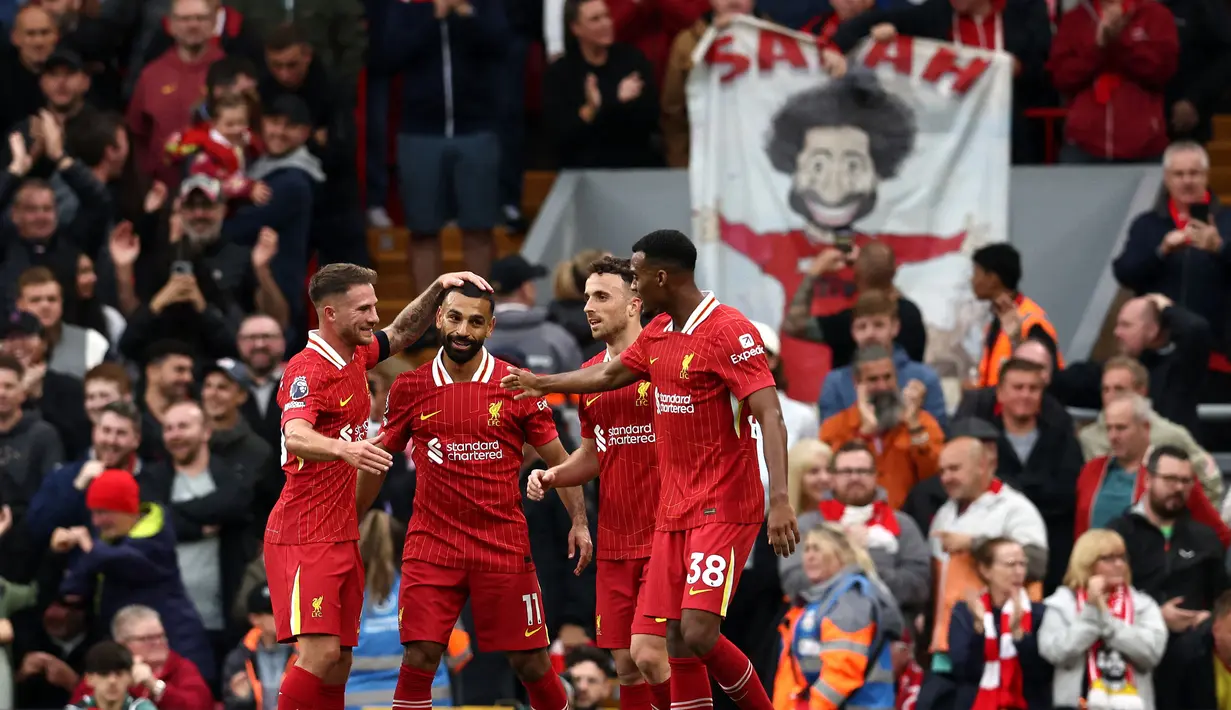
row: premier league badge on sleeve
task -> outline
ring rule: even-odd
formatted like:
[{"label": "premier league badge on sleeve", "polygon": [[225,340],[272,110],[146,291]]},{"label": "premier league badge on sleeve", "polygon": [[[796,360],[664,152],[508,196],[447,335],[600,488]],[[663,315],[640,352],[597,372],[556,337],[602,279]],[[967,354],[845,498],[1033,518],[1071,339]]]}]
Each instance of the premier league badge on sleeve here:
[{"label": "premier league badge on sleeve", "polygon": [[305,376],[297,376],[292,382],[290,389],[290,396],[292,400],[301,400],[308,395],[309,391],[307,380]]}]

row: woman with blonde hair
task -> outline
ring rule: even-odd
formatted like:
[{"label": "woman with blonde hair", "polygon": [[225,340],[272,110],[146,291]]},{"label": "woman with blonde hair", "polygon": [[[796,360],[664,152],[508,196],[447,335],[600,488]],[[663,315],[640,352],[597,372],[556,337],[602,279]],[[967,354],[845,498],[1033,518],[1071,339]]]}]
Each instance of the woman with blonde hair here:
[{"label": "woman with blonde hair", "polygon": [[[389,707],[392,703],[401,665],[402,651],[399,624],[403,611],[399,605],[400,577],[400,547],[397,543],[405,529],[383,510],[373,509],[363,518],[360,527],[359,549],[365,572],[366,582],[359,645],[353,651],[355,662],[346,686],[346,707],[356,709],[373,706]],[[463,630],[455,629],[433,685],[433,706],[452,706],[451,672],[458,670],[470,657],[469,639]],[[411,614],[419,611],[409,608]]]},{"label": "woman with blonde hair", "polygon": [[807,710],[812,707],[858,707],[868,710],[893,710],[896,698],[892,645],[903,637],[904,625],[897,603],[878,578],[873,561],[865,549],[852,543],[840,527],[827,523],[808,532],[804,541],[803,568],[812,586],[800,593],[782,626],[783,649],[774,686],[775,710]]},{"label": "woman with blonde hair", "polygon": [[832,487],[829,470],[833,454],[831,447],[817,439],[806,439],[797,443],[788,453],[788,495],[790,503],[797,516],[805,512],[816,511],[823,497]]},{"label": "woman with blonde hair", "polygon": [[1081,535],[1073,547],[1063,585],[1045,600],[1047,610],[1037,637],[1040,656],[1054,666],[1053,705],[1058,710],[1069,708],[1091,710],[1156,710],[1151,673],[1162,658],[1169,635],[1158,605],[1152,598],[1132,587],[1124,539],[1114,531],[1094,528]]},{"label": "woman with blonde hair", "polygon": [[559,262],[553,272],[553,298],[548,308],[548,319],[562,326],[577,342],[583,354],[583,358],[587,360],[603,350],[604,344],[594,341],[584,309],[586,302],[585,285],[590,273],[591,264],[609,253],[599,249],[584,249],[570,259]]}]

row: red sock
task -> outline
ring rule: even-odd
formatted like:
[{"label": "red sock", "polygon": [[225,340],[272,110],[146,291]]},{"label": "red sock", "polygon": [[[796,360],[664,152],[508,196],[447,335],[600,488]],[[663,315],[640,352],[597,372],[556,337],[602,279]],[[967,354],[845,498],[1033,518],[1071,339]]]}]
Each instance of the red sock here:
[{"label": "red sock", "polygon": [[649,688],[651,696],[651,703],[654,710],[671,710],[671,683],[669,679],[657,684],[647,684]]},{"label": "red sock", "polygon": [[773,710],[773,706],[750,661],[739,649],[724,636],[720,636],[712,650],[700,659],[722,689],[741,710]]},{"label": "red sock", "polygon": [[705,666],[698,658],[669,658],[671,676],[668,682],[670,689],[670,707],[674,710],[707,710],[713,706],[709,677]]},{"label": "red sock", "polygon": [[621,710],[651,710],[651,698],[650,687],[646,682],[642,682],[632,685],[620,685],[619,706]]},{"label": "red sock", "polygon": [[431,710],[432,702],[432,686],[436,673],[419,670],[403,664],[400,668],[398,681],[395,690],[392,705],[393,710]]},{"label": "red sock", "polygon": [[[559,677],[554,672],[550,672],[534,682],[522,681],[528,693],[529,703],[533,710],[568,710],[568,697]],[[393,710],[399,710],[396,706]]]},{"label": "red sock", "polygon": [[346,704],[345,700],[346,692],[346,684],[336,685],[326,684],[322,686],[322,701],[320,707],[321,710],[345,710]]},{"label": "red sock", "polygon": [[321,679],[308,671],[298,666],[292,666],[284,675],[279,687],[278,704],[277,710],[324,710],[321,700],[321,694],[323,686]]}]

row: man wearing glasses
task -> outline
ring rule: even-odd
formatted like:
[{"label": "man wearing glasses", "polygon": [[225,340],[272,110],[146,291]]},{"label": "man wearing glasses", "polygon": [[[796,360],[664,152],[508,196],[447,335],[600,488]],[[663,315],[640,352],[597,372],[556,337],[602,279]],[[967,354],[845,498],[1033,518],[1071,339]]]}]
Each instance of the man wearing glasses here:
[{"label": "man wearing glasses", "polygon": [[[843,526],[851,543],[865,548],[875,564],[877,573],[902,608],[915,612],[922,611],[931,590],[930,550],[918,526],[910,517],[890,508],[884,490],[877,485],[877,469],[874,455],[868,444],[860,440],[852,440],[840,446],[833,456],[831,468],[833,487],[828,497],[821,502],[819,510],[802,513],[799,518],[801,535],[825,522]],[[811,585],[802,568],[802,548],[798,548],[792,555],[779,561],[780,577],[784,593],[791,598]]]},{"label": "man wearing glasses", "polygon": [[237,335],[237,346],[246,372],[245,383],[249,396],[241,407],[241,413],[255,432],[277,450],[280,445],[280,410],[274,402],[282,374],[286,344],[282,328],[274,318],[266,315],[251,315],[242,322]]}]

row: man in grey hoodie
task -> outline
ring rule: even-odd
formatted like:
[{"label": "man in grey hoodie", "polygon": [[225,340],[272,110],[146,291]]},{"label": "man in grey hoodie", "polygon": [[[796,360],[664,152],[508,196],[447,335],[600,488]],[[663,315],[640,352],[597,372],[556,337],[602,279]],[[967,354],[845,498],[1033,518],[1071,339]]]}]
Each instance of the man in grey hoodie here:
[{"label": "man in grey hoodie", "polygon": [[579,369],[584,361],[578,344],[563,327],[547,320],[547,309],[537,306],[537,292],[536,281],[547,275],[547,269],[540,265],[531,264],[518,253],[493,262],[490,279],[495,293],[496,304],[494,314],[498,327],[494,329],[487,342],[489,350],[515,349],[526,355],[526,368],[538,374],[555,374]]}]

